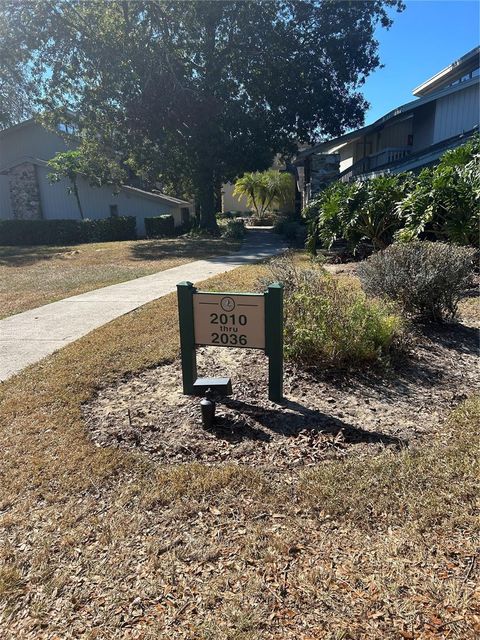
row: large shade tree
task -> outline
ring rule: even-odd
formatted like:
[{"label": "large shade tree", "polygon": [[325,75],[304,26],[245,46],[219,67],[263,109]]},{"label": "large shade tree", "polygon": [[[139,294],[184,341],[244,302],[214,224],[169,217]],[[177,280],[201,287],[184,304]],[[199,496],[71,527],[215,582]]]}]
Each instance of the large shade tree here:
[{"label": "large shade tree", "polygon": [[[266,169],[276,153],[290,154],[298,142],[312,142],[323,136],[339,134],[362,123],[366,105],[360,90],[366,76],[379,65],[378,44],[373,33],[378,24],[390,27],[389,9],[403,9],[401,0],[339,1],[335,0],[199,1],[125,1],[41,0],[36,1],[0,0],[0,23],[7,25],[10,43],[14,36],[24,64],[40,89],[37,105],[53,125],[73,113],[82,135],[97,142],[147,185],[161,182],[163,188],[179,195],[193,194],[199,206],[202,227],[215,229],[214,196],[217,185],[244,172]],[[0,37],[0,60],[3,44]]]}]

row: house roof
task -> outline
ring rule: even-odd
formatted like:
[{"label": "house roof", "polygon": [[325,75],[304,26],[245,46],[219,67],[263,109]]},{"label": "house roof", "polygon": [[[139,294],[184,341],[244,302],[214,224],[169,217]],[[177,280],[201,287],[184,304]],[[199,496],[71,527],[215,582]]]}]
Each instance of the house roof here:
[{"label": "house roof", "polygon": [[31,124],[35,124],[35,121],[36,122],[34,118],[30,118],[28,119],[23,121],[5,128],[0,130],[0,137],[2,137],[6,134],[29,125]]},{"label": "house roof", "polygon": [[[175,198],[159,192],[150,192],[126,185],[121,185],[121,190],[127,193],[158,202],[158,201],[179,207],[192,206],[192,203],[181,199]],[[24,163],[30,163],[35,165],[44,167],[48,166],[48,162],[39,158],[27,156],[23,156],[4,166],[0,167],[0,174],[16,166],[18,166]]]},{"label": "house roof", "polygon": [[192,203],[181,199],[175,198],[159,192],[150,192],[137,188],[126,185],[122,185],[122,190],[128,193],[131,193],[154,200],[162,199],[162,200],[178,206],[191,206]]},{"label": "house roof", "polygon": [[479,67],[480,61],[480,47],[478,46],[473,49],[425,81],[413,90],[413,95],[418,96],[423,96],[442,87],[447,82],[453,82],[470,72]]},{"label": "house roof", "polygon": [[304,158],[315,153],[333,152],[347,143],[373,131],[390,121],[399,121],[403,118],[410,117],[415,110],[438,99],[474,86],[479,82],[476,77],[466,81],[452,86],[446,87],[440,90],[409,102],[394,109],[383,116],[371,124],[350,132],[339,137],[315,145],[298,153],[294,161],[295,164],[302,162]]}]

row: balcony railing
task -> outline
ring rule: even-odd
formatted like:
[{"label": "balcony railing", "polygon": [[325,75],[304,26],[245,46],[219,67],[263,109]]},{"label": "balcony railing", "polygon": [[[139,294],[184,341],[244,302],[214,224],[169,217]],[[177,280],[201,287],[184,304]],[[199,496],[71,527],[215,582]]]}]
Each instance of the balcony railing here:
[{"label": "balcony railing", "polygon": [[339,174],[339,179],[344,182],[348,182],[357,176],[361,175],[380,168],[386,168],[390,165],[395,164],[408,156],[411,151],[411,147],[390,147],[361,159]]}]

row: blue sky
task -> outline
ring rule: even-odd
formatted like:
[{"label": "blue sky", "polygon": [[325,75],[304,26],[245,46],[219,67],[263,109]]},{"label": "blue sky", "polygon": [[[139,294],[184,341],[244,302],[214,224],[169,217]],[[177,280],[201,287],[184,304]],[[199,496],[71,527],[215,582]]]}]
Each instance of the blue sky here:
[{"label": "blue sky", "polygon": [[480,3],[476,0],[406,0],[406,8],[403,13],[392,12],[394,22],[390,30],[377,29],[377,38],[380,43],[380,60],[385,66],[368,77],[362,91],[372,106],[366,114],[365,124],[369,124],[392,109],[413,99],[412,89],[479,44],[480,37],[479,14]]}]

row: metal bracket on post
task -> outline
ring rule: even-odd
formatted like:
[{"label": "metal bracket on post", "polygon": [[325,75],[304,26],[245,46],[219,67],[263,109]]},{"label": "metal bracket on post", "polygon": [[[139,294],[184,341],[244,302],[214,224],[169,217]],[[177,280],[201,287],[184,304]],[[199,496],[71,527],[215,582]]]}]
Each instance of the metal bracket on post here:
[{"label": "metal bracket on post", "polygon": [[281,402],[283,398],[283,285],[277,282],[268,286],[265,296],[265,351],[268,358],[269,382],[269,399],[274,402]]},{"label": "metal bracket on post", "polygon": [[182,371],[183,387],[183,393],[191,396],[194,392],[194,384],[197,378],[197,369],[194,328],[193,295],[196,291],[192,283],[187,281],[177,284],[177,293],[179,316],[179,321]]}]

